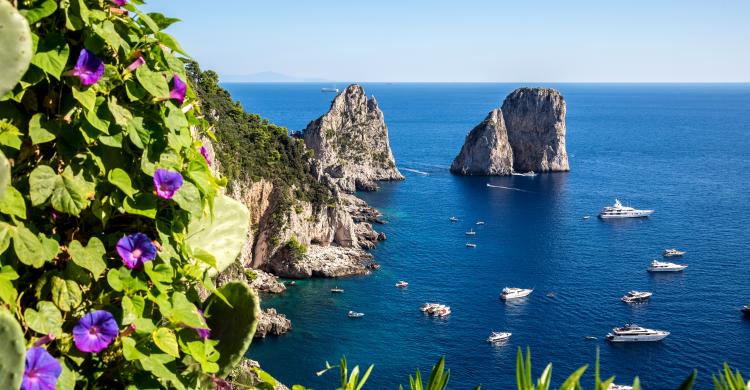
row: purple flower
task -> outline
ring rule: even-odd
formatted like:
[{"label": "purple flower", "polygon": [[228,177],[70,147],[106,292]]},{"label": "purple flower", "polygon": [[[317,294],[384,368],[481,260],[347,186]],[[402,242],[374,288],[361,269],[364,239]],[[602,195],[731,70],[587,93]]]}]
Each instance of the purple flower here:
[{"label": "purple flower", "polygon": [[141,268],[145,262],[153,260],[156,255],[156,249],[147,235],[140,233],[136,233],[122,237],[116,245],[116,250],[122,259],[126,267],[130,269]]},{"label": "purple flower", "polygon": [[119,331],[118,326],[112,314],[107,311],[101,310],[96,310],[85,315],[74,327],[72,331],[75,345],[77,349],[83,352],[90,352],[97,353],[107,348],[117,336]]},{"label": "purple flower", "polygon": [[170,98],[178,101],[182,105],[185,99],[187,84],[175,73],[173,73],[172,86],[170,93]]},{"label": "purple flower", "polygon": [[61,376],[62,368],[59,362],[53,357],[43,347],[33,347],[26,351],[25,360],[25,367],[21,385],[21,390],[55,390],[58,377]]},{"label": "purple flower", "polygon": [[80,52],[76,65],[68,74],[79,77],[82,85],[87,86],[94,84],[102,77],[105,68],[102,60],[97,57],[85,48]]},{"label": "purple flower", "polygon": [[144,58],[140,55],[126,68],[127,71],[132,72],[142,65],[146,63],[145,62]]},{"label": "purple flower", "polygon": [[160,168],[155,171],[153,178],[155,188],[159,197],[166,199],[171,199],[183,184],[183,180],[182,175],[178,172]]},{"label": "purple flower", "polygon": [[113,3],[119,6],[123,6],[127,4],[127,0],[111,0]]},{"label": "purple flower", "polygon": [[[193,328],[199,336],[202,339],[206,339],[210,337],[210,329],[208,328]],[[198,310],[205,323],[205,317],[203,311],[204,310],[198,309]]]},{"label": "purple flower", "polygon": [[212,164],[208,151],[205,147],[206,146],[201,146],[199,150],[201,155],[203,156],[209,166],[213,165]]}]

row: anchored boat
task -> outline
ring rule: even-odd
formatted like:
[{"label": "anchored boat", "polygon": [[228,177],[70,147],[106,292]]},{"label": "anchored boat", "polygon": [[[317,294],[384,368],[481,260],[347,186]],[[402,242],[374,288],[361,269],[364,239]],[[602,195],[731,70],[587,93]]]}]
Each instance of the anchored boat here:
[{"label": "anchored boat", "polygon": [[500,343],[508,341],[509,339],[512,335],[512,333],[508,332],[491,332],[490,336],[488,337],[487,342],[495,344],[496,343]]},{"label": "anchored boat", "polygon": [[669,262],[664,262],[653,260],[650,265],[647,269],[648,272],[678,272],[682,271],[687,268],[687,265],[678,264]]},{"label": "anchored boat", "polygon": [[607,340],[611,342],[652,342],[659,341],[670,335],[670,332],[667,331],[644,328],[634,324],[626,324],[625,326],[613,328],[612,332],[607,335]]},{"label": "anchored boat", "polygon": [[615,198],[615,204],[612,206],[608,206],[603,208],[599,215],[599,219],[611,219],[634,218],[638,218],[647,217],[652,214],[655,210],[642,210],[636,209],[632,207],[627,206],[623,206],[619,200]]},{"label": "anchored boat", "polygon": [[505,300],[521,298],[525,297],[529,295],[533,292],[533,289],[527,289],[511,287],[507,287],[502,290],[500,297],[501,299]]},{"label": "anchored boat", "polygon": [[621,298],[622,301],[628,303],[641,303],[646,301],[650,299],[653,293],[649,292],[634,291],[629,292]]}]

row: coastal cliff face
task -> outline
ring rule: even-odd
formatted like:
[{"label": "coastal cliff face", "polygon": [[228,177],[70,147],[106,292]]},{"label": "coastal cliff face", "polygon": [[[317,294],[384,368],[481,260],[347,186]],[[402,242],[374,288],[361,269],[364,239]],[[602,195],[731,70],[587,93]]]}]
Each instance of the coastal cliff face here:
[{"label": "coastal cliff face", "polygon": [[451,172],[462,175],[510,175],[513,171],[513,152],[510,145],[502,111],[494,108],[488,115],[484,121],[471,130],[467,136],[460,152],[451,165]]},{"label": "coastal cliff face", "polygon": [[565,123],[566,105],[565,101],[559,92],[553,89],[545,88],[519,88],[507,96],[501,107],[508,133],[508,139],[513,151],[513,169],[518,172],[525,172],[529,171],[540,172],[569,171],[568,159],[566,149],[566,130]]},{"label": "coastal cliff face", "polygon": [[319,118],[309,123],[301,135],[306,146],[314,151],[315,157],[321,166],[322,170],[338,188],[345,192],[352,193],[356,190],[364,190],[369,191],[377,189],[376,181],[387,180],[404,180],[403,176],[398,170],[389,144],[388,131],[383,115],[374,97],[368,99],[362,87],[358,85],[351,85],[335,97],[328,112]]},{"label": "coastal cliff face", "polygon": [[502,108],[493,110],[484,121],[469,132],[460,152],[453,162],[451,172],[461,175],[509,175],[515,172],[545,172],[568,171],[569,167],[566,149],[566,132],[565,123],[566,103],[558,91],[546,88],[519,88],[507,96],[503,103]]}]

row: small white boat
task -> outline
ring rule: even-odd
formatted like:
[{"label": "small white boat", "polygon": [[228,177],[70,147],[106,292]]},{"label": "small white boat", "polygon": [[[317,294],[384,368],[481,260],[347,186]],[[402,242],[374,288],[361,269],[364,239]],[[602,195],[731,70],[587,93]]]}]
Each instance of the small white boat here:
[{"label": "small white boat", "polygon": [[351,318],[360,318],[365,316],[365,314],[360,312],[355,312],[350,310],[347,315]]},{"label": "small white boat", "polygon": [[329,92],[338,93],[339,91],[339,89],[337,88],[331,88],[323,87],[325,88],[321,88],[321,92]]},{"label": "small white boat", "polygon": [[473,236],[477,234],[476,233],[473,229],[469,229],[471,230],[465,232],[465,235],[469,236]]},{"label": "small white boat", "polygon": [[653,293],[649,292],[636,291],[634,290],[629,292],[621,298],[622,301],[628,303],[640,303],[644,302],[648,300],[652,297]]},{"label": "small white boat", "polygon": [[395,287],[400,288],[404,288],[408,286],[409,284],[408,282],[404,281],[398,281],[395,285]]},{"label": "small white boat", "polygon": [[669,249],[665,249],[662,254],[663,257],[679,257],[683,256],[686,252],[673,248]]},{"label": "small white boat", "polygon": [[650,265],[647,269],[648,272],[678,272],[682,271],[688,267],[687,265],[678,264],[669,262],[664,262],[653,260]]},{"label": "small white boat", "polygon": [[608,390],[633,390],[633,387],[628,385],[622,385],[611,383],[607,389]]},{"label": "small white boat", "polygon": [[333,293],[343,293],[344,291],[345,290],[337,287],[335,287],[330,290]]},{"label": "small white boat", "polygon": [[655,210],[642,210],[636,209],[632,207],[627,206],[623,206],[619,200],[615,198],[615,204],[612,206],[608,206],[603,208],[599,215],[599,218],[604,219],[638,218],[647,217],[652,214]]},{"label": "small white boat", "polygon": [[472,243],[466,243],[466,247],[471,248],[476,248],[477,246],[476,244]]},{"label": "small white boat", "polygon": [[449,306],[443,304],[435,303],[424,303],[420,308],[421,311],[429,315],[433,315],[439,317],[444,317],[451,314],[451,310]]},{"label": "small white boat", "polygon": [[585,339],[588,340],[597,340],[597,337],[593,336],[585,336]]},{"label": "small white boat", "polygon": [[529,296],[533,291],[533,289],[527,289],[511,287],[507,287],[502,290],[500,297],[501,299],[505,300],[521,298]]},{"label": "small white boat", "polygon": [[626,324],[625,326],[613,328],[612,332],[607,335],[607,340],[611,342],[649,342],[660,341],[671,334],[667,331],[644,328],[634,324]]},{"label": "small white boat", "polygon": [[484,225],[485,223],[484,221],[478,220],[477,222],[476,220],[476,225]]},{"label": "small white boat", "polygon": [[500,343],[508,341],[509,339],[512,335],[512,333],[508,332],[491,332],[490,336],[488,337],[487,342],[492,343]]},{"label": "small white boat", "polygon": [[586,215],[582,217],[584,218],[582,219],[586,220],[590,219],[590,216],[588,215]]},{"label": "small white boat", "polygon": [[513,172],[512,175],[516,176],[533,177],[538,176],[536,175],[538,174],[533,171],[529,171],[524,173]]},{"label": "small white boat", "polygon": [[458,220],[458,218],[454,216],[451,216],[449,219],[451,223],[456,223]]}]

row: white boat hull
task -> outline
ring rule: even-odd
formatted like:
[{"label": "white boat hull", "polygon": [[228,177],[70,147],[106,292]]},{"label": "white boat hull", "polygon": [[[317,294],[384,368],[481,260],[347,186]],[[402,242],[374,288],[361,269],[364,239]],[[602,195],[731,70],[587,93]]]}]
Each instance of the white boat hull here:
[{"label": "white boat hull", "polygon": [[654,268],[650,267],[646,270],[649,272],[654,272],[652,273],[661,272],[679,272],[683,271],[688,267],[686,266],[680,266],[682,267],[662,268]]},{"label": "white boat hull", "polygon": [[505,294],[506,293],[501,294],[501,299],[506,300],[523,298],[528,296],[534,291],[532,290],[525,290],[527,291],[516,292]]},{"label": "white boat hull", "polygon": [[654,210],[639,210],[641,211],[625,214],[599,214],[599,219],[616,219],[637,218],[642,218],[647,217],[654,213]]},{"label": "white boat hull", "polygon": [[611,342],[654,342],[659,341],[667,337],[671,333],[667,332],[663,332],[658,334],[652,335],[623,336],[614,335],[610,333],[607,337],[607,340]]}]

